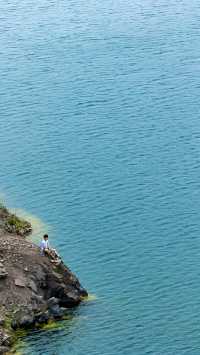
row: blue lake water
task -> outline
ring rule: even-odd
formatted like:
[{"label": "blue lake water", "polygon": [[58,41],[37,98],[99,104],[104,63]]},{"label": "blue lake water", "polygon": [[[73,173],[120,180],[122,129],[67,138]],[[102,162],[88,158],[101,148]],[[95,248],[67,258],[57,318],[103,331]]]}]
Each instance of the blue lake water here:
[{"label": "blue lake water", "polygon": [[199,101],[200,79],[200,50],[199,37],[200,3],[196,0],[157,0],[115,0],[89,1],[75,0],[0,0],[0,191],[8,206],[20,208],[36,216],[49,226],[50,240],[70,267],[78,276],[83,284],[96,299],[80,306],[69,320],[63,323],[60,329],[36,332],[27,336],[24,355],[84,355],[145,355],[200,354],[200,118]]}]

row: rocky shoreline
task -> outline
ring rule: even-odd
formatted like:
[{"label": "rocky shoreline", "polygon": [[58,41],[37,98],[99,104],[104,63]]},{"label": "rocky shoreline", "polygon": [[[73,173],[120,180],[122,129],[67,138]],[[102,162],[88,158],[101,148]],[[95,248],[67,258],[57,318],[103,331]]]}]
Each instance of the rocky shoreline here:
[{"label": "rocky shoreline", "polygon": [[59,320],[66,316],[69,308],[75,307],[88,295],[86,290],[82,286],[77,278],[63,262],[58,265],[53,264],[49,258],[41,255],[39,247],[25,238],[28,235],[32,232],[31,224],[10,213],[4,206],[0,205],[0,355],[9,352],[16,338],[16,330],[32,328],[49,322],[53,320]]}]

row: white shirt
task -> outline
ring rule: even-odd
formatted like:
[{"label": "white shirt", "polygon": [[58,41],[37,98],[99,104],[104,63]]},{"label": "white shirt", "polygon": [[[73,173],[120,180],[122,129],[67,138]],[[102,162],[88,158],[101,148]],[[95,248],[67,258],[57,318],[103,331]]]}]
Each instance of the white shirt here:
[{"label": "white shirt", "polygon": [[41,244],[40,245],[41,250],[43,253],[44,249],[49,249],[49,244],[48,240],[42,240]]}]

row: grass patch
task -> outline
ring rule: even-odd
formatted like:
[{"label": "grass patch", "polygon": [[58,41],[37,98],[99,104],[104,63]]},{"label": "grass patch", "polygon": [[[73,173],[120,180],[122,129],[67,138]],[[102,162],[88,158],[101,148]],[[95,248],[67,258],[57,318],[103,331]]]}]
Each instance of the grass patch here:
[{"label": "grass patch", "polygon": [[19,230],[25,228],[29,225],[29,223],[21,219],[20,219],[15,215],[10,215],[7,220],[7,223],[11,226],[13,226],[17,229],[15,230]]},{"label": "grass patch", "polygon": [[15,233],[20,235],[24,235],[30,233],[31,231],[31,224],[28,222],[18,217],[14,214],[10,214],[7,219],[5,225],[6,230],[11,233]]}]

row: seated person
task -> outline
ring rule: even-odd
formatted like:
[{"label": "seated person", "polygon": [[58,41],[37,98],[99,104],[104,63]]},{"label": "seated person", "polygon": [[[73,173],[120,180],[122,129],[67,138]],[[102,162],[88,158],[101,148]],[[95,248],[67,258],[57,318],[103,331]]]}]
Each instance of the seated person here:
[{"label": "seated person", "polygon": [[50,250],[48,238],[48,234],[46,234],[43,236],[43,240],[41,242],[40,247],[42,255],[48,254]]},{"label": "seated person", "polygon": [[50,248],[48,239],[48,235],[46,233],[43,237],[43,239],[40,245],[40,247],[42,255],[44,255],[48,256],[51,260],[51,262],[57,264],[55,265],[59,265],[61,263],[61,259],[59,255],[58,254],[55,249]]}]

